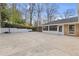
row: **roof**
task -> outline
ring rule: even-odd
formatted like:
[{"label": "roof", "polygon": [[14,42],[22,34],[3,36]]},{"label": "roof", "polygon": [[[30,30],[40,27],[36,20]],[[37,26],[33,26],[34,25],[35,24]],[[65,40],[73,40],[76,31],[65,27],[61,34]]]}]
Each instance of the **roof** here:
[{"label": "roof", "polygon": [[49,22],[44,24],[45,25],[51,24],[55,24],[66,23],[77,22],[78,22],[78,17],[71,17],[73,18],[62,19],[54,21]]}]

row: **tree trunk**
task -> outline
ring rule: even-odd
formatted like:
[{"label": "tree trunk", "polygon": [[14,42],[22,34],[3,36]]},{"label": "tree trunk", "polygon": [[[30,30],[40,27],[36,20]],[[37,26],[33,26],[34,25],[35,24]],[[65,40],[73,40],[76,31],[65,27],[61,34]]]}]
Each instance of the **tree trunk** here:
[{"label": "tree trunk", "polygon": [[1,27],[1,3],[0,5],[0,29]]},{"label": "tree trunk", "polygon": [[32,12],[30,10],[30,25],[32,25]]}]

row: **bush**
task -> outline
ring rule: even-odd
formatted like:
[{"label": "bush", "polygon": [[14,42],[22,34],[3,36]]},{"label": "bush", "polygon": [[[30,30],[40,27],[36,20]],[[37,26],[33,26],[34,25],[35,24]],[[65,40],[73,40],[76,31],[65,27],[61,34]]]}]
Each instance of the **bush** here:
[{"label": "bush", "polygon": [[2,27],[4,27],[8,28],[6,27],[11,28],[23,28],[32,29],[32,26],[27,25],[23,24],[14,24],[4,23],[5,26]]},{"label": "bush", "polygon": [[33,27],[28,24],[13,24],[5,23],[5,26],[3,27],[8,28],[16,28],[27,29],[32,29],[32,31],[37,31],[37,27]]},{"label": "bush", "polygon": [[37,31],[37,27],[32,27],[33,32],[34,31]]}]

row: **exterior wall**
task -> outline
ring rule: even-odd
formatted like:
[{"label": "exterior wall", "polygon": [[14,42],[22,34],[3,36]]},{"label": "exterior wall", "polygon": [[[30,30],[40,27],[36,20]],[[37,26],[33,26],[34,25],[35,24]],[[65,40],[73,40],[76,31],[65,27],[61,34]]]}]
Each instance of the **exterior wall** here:
[{"label": "exterior wall", "polygon": [[68,35],[68,24],[64,24],[64,35]]},{"label": "exterior wall", "polygon": [[[79,36],[79,24],[76,24],[76,36]],[[77,7],[78,19],[78,23],[79,21],[79,3],[77,3]]]},{"label": "exterior wall", "polygon": [[64,35],[70,35],[79,36],[79,24],[73,24],[75,25],[75,29],[74,34],[69,34],[69,25],[71,24],[65,24],[64,27]]},{"label": "exterior wall", "polygon": [[75,32],[76,36],[79,36],[79,24],[76,24],[76,31]]},{"label": "exterior wall", "polygon": [[[64,35],[70,35],[73,36],[71,35],[75,36],[76,34],[76,24],[65,24],[64,27]],[[75,26],[74,29],[74,34],[70,34],[69,31],[69,25],[74,25]]]},{"label": "exterior wall", "polygon": [[[43,29],[43,32],[55,34],[59,34],[64,35],[64,25],[58,25],[57,27],[57,31],[50,31],[49,29],[49,25],[48,27],[48,31],[44,31]],[[59,32],[59,26],[62,26],[62,32]]]},{"label": "exterior wall", "polygon": [[[59,34],[63,34],[64,36],[64,25],[59,25],[58,28],[58,32]],[[59,32],[59,26],[62,26],[62,32]]]},{"label": "exterior wall", "polygon": [[[66,24],[62,25],[62,30],[62,32],[59,32],[59,26],[61,26],[61,25],[58,25],[57,30],[58,31],[49,31],[51,30],[45,31],[43,29],[43,32],[55,34],[61,34],[66,35],[79,36],[79,23],[75,23],[71,24]],[[75,25],[75,29],[74,34],[69,34],[69,25]],[[50,25],[49,24],[49,26],[50,26]]]}]

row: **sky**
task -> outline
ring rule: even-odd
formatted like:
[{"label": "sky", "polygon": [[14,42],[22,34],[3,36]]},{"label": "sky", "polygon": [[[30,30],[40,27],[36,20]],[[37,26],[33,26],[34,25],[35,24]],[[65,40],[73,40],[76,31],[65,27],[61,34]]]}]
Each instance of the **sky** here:
[{"label": "sky", "polygon": [[[76,11],[76,3],[56,3],[59,7],[59,12],[61,13],[68,9],[73,9],[75,13]],[[25,4],[20,4],[22,8],[23,5],[23,8]],[[52,2],[51,4],[53,4]],[[43,4],[42,3],[42,5],[43,5]],[[27,7],[28,9],[28,6]]]},{"label": "sky", "polygon": [[[74,15],[74,17],[77,16],[77,6],[76,5],[78,4],[74,3],[55,3],[57,5],[58,7],[58,12],[59,12],[58,16],[56,20],[61,19],[63,19],[64,18],[63,13],[68,9],[72,9],[74,13],[73,17]],[[24,14],[22,16],[24,20],[25,18],[25,14],[24,16],[25,12],[24,7],[26,9],[30,8],[29,7],[27,3],[19,3],[18,6],[20,5],[20,6],[19,10],[23,12]],[[42,21],[47,22],[46,12],[44,10],[42,13],[42,20],[41,18]],[[35,17],[33,17],[33,21],[37,20],[37,16]],[[29,22],[30,19],[29,18],[25,21]],[[47,6],[44,6],[43,9],[47,8]],[[53,4],[55,4],[53,3],[49,3],[51,4],[49,5]],[[40,4],[45,5],[43,3]],[[26,6],[27,4],[27,8]],[[17,6],[17,8],[18,8],[18,7]],[[61,15],[62,15],[62,16],[61,17]],[[27,15],[27,17],[28,17],[28,16]]]},{"label": "sky", "polygon": [[58,12],[60,13],[58,18],[61,19],[60,16],[61,14],[63,19],[64,18],[63,15],[64,12],[68,9],[72,9],[74,16],[73,14],[74,17],[77,16],[77,4],[75,3],[56,3],[56,4],[58,7]]},{"label": "sky", "polygon": [[76,16],[77,8],[76,3],[61,3],[57,5],[59,5],[59,10],[62,14],[65,10],[69,9],[73,9],[74,10],[73,13],[74,11]]},{"label": "sky", "polygon": [[[74,16],[77,16],[77,10],[76,6],[77,8],[76,3],[54,3],[57,4],[58,8],[58,12],[62,15],[67,9],[72,9],[74,13]],[[22,11],[24,11],[24,9],[23,9],[25,4],[20,4],[21,6]],[[45,8],[47,8],[46,5]],[[52,2],[51,4],[53,4]],[[45,14],[44,12],[43,14]],[[42,3],[42,5],[43,5],[43,4]],[[28,9],[28,6],[27,7]],[[43,16],[42,15],[42,17],[43,17]]]}]

